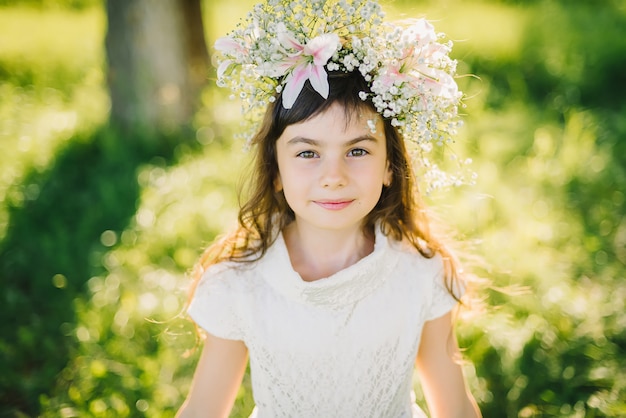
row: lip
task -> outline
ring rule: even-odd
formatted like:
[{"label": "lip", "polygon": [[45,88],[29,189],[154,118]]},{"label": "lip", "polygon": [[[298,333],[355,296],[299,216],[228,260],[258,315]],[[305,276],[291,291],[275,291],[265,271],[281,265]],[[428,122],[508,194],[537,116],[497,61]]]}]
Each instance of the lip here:
[{"label": "lip", "polygon": [[325,209],[334,211],[341,210],[347,207],[352,204],[355,200],[318,200],[313,202],[321,207]]}]

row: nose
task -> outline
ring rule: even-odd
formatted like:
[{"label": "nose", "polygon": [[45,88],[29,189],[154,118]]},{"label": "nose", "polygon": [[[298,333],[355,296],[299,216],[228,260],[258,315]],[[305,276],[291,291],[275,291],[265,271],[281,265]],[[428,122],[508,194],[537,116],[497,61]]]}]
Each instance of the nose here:
[{"label": "nose", "polygon": [[347,183],[347,170],[346,163],[342,158],[332,157],[328,157],[324,159],[322,166],[321,181],[322,188],[335,188],[344,187]]}]

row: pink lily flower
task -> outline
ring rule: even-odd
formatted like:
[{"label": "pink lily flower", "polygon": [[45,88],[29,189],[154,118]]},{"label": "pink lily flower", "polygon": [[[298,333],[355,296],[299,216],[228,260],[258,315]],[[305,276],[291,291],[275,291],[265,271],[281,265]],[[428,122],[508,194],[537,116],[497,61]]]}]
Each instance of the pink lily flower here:
[{"label": "pink lily flower", "polygon": [[412,24],[405,29],[403,38],[408,39],[416,43],[416,46],[421,47],[429,43],[433,43],[437,40],[437,36],[433,25],[424,18],[414,20],[414,19],[409,20]]},{"label": "pink lily flower", "polygon": [[445,47],[436,42],[437,37],[431,24],[424,19],[419,19],[406,29],[403,35],[404,40],[409,42],[413,45],[406,49],[402,57],[393,65],[389,65],[381,78],[382,84],[387,87],[400,83],[407,83],[417,90],[421,84],[436,95],[449,99],[455,98],[458,93],[458,88],[453,78],[445,71],[433,67],[432,63],[437,61],[446,54]]},{"label": "pink lily flower", "polygon": [[386,69],[385,73],[381,78],[381,82],[388,88],[397,83],[407,83],[417,90],[421,84],[427,88],[437,96],[449,99],[455,98],[458,92],[458,87],[453,78],[449,74],[442,70],[434,68],[425,64],[420,64],[417,57],[413,56],[414,50],[412,47],[405,57],[396,65],[391,65]]},{"label": "pink lily flower", "polygon": [[[227,36],[220,38],[216,40],[214,46],[216,50],[221,52],[227,56],[232,56],[238,53],[245,53],[245,49],[237,42],[231,38]],[[223,75],[230,65],[236,62],[232,59],[226,59],[219,64],[217,72],[218,79],[221,79]]]},{"label": "pink lily flower", "polygon": [[290,32],[280,23],[278,34],[278,40],[285,49],[297,50],[275,66],[276,73],[280,75],[288,73],[283,92],[283,105],[285,109],[290,109],[294,104],[306,81],[309,80],[313,88],[324,98],[328,98],[329,90],[328,78],[324,67],[333,55],[340,47],[340,40],[337,34],[323,34],[312,39],[305,45],[300,44]]}]

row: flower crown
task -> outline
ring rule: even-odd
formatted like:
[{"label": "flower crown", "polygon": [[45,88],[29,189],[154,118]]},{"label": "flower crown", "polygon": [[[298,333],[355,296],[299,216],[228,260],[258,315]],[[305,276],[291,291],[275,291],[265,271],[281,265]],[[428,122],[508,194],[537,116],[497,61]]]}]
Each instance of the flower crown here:
[{"label": "flower crown", "polygon": [[405,139],[414,143],[424,170],[423,176],[429,190],[465,182],[462,175],[445,173],[427,158],[435,146],[450,143],[462,121],[457,118],[462,96],[454,79],[457,62],[449,57],[452,41],[443,42],[444,35],[436,33],[432,25],[424,19],[409,20],[397,23],[383,23],[384,14],[378,2],[361,0],[269,0],[255,6],[231,33],[215,42],[215,48],[218,52],[218,86],[231,88],[232,98],[239,97],[242,101],[242,113],[250,128],[244,134],[248,142],[256,132],[268,104],[274,102],[278,94],[282,92],[282,106],[288,110],[293,106],[306,81],[324,98],[329,97],[328,71],[361,72],[371,91],[359,93],[362,100],[371,100],[376,110],[403,134]]}]

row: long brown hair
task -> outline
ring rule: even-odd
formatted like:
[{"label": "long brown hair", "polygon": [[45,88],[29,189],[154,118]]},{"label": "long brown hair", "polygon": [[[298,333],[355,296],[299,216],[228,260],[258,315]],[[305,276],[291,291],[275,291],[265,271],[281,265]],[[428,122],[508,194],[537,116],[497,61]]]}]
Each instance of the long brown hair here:
[{"label": "long brown hair", "polygon": [[[375,109],[371,101],[363,101],[359,96],[360,92],[370,92],[367,84],[359,72],[346,73],[329,73],[330,94],[327,99],[322,98],[311,86],[308,81],[291,109],[285,109],[281,103],[281,96],[277,95],[276,100],[268,106],[262,125],[252,142],[254,154],[250,173],[245,177],[245,201],[241,202],[238,217],[238,229],[218,240],[203,253],[194,271],[195,286],[207,267],[222,261],[232,261],[246,263],[261,259],[276,238],[276,233],[295,218],[282,193],[275,190],[275,180],[279,174],[276,156],[276,142],[287,126],[304,121],[327,110],[333,103],[338,103],[345,111],[347,120],[364,108]],[[408,152],[401,134],[389,121],[383,118],[387,149],[387,158],[392,174],[391,184],[383,188],[379,201],[364,221],[364,228],[371,228],[379,222],[383,233],[398,241],[407,240],[425,257],[430,258],[440,253],[444,261],[446,287],[457,300],[459,295],[452,289],[459,289],[455,283],[459,280],[459,269],[456,261],[445,245],[435,236],[430,227],[431,223],[415,179]]]}]

